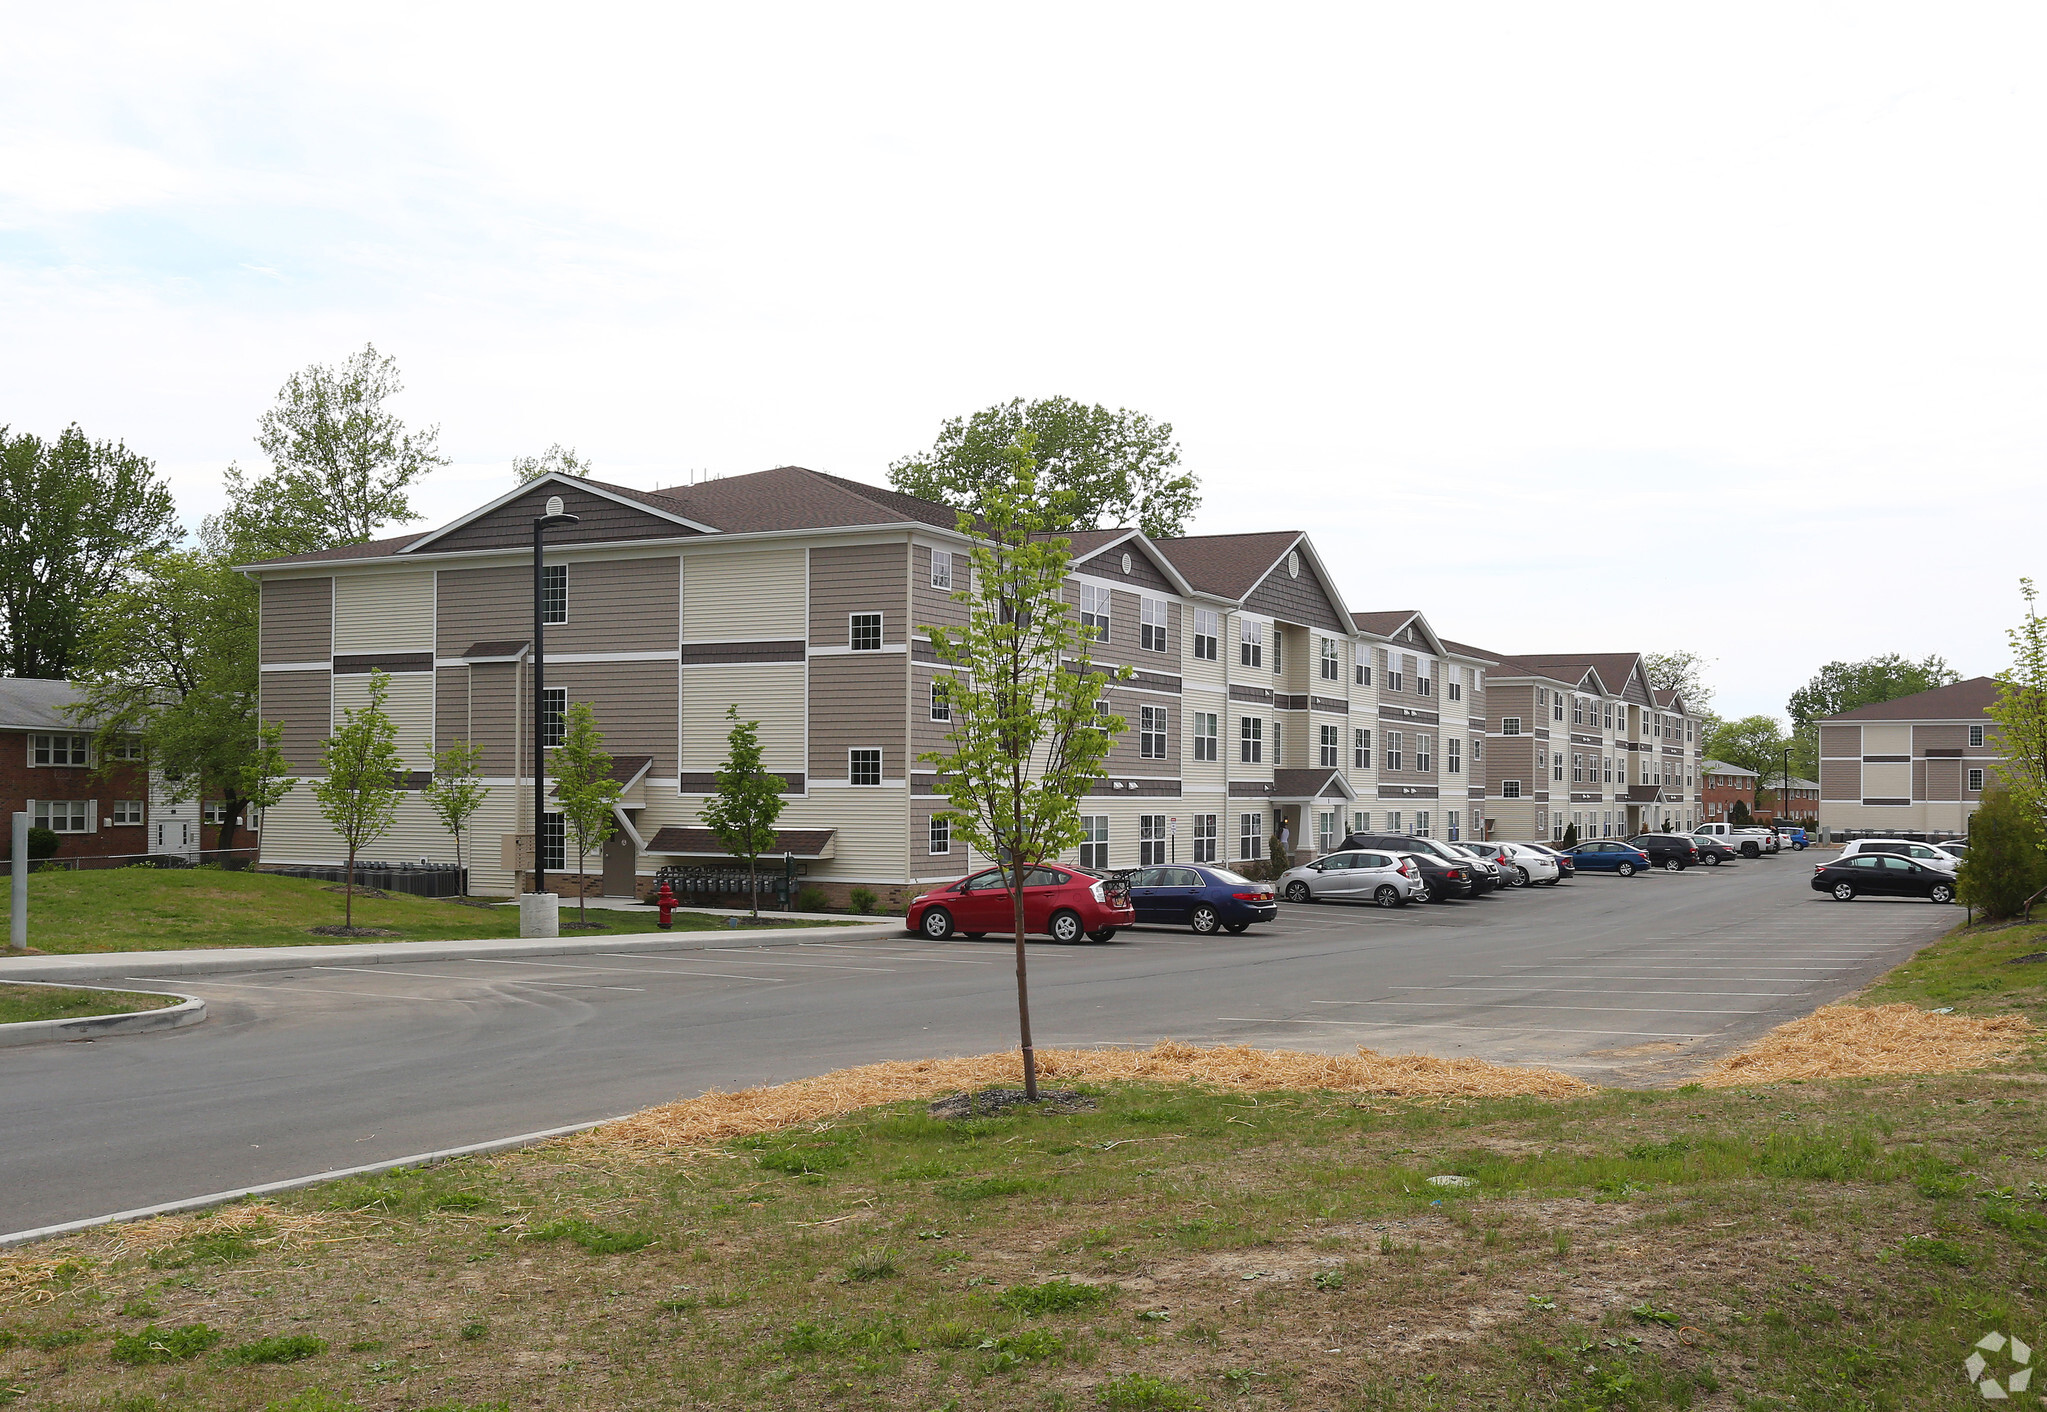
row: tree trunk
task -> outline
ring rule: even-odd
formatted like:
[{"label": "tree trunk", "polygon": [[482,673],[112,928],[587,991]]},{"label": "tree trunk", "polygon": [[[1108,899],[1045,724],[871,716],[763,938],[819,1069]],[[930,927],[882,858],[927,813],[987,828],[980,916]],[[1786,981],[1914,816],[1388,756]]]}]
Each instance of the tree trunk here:
[{"label": "tree trunk", "polygon": [[579,846],[578,853],[579,901],[578,922],[579,928],[587,926],[587,878],[585,873],[587,857],[585,849]]},{"label": "tree trunk", "polygon": [[345,907],[345,927],[353,930],[352,913],[353,887],[356,853],[355,846],[351,843],[348,853],[347,868],[344,885]]},{"label": "tree trunk", "polygon": [[1023,869],[1019,853],[1012,853],[1015,862],[1010,877],[1012,898],[1020,1031],[1020,1044],[1027,1101],[1036,1102],[1038,1098],[1037,1079],[1030,1021],[1026,970],[1025,913],[1023,890]]},{"label": "tree trunk", "polygon": [[467,898],[466,876],[462,864],[462,837],[460,828],[453,831],[458,875],[458,884],[459,896]]},{"label": "tree trunk", "polygon": [[759,916],[758,893],[757,858],[750,855],[748,859],[749,867],[750,902],[752,919],[757,921]]},{"label": "tree trunk", "polygon": [[[239,826],[240,808],[245,803],[230,793],[224,796],[224,819],[218,838],[218,850],[223,856],[223,863],[227,853],[231,850],[234,836]],[[203,841],[203,801],[202,803],[202,843]]]}]

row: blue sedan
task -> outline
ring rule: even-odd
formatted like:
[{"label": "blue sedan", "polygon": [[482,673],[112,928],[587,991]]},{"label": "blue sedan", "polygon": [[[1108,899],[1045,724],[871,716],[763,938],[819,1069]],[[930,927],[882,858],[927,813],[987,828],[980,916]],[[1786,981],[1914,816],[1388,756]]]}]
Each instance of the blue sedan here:
[{"label": "blue sedan", "polygon": [[1575,861],[1578,871],[1610,871],[1625,877],[1650,869],[1650,860],[1647,854],[1629,843],[1613,841],[1594,841],[1580,844],[1565,851]]},{"label": "blue sedan", "polygon": [[1228,870],[1213,866],[1170,865],[1135,869],[1126,876],[1138,924],[1189,925],[1197,934],[1212,935],[1219,931],[1242,933],[1251,923],[1274,921],[1278,912],[1276,894],[1270,884],[1254,882]]}]

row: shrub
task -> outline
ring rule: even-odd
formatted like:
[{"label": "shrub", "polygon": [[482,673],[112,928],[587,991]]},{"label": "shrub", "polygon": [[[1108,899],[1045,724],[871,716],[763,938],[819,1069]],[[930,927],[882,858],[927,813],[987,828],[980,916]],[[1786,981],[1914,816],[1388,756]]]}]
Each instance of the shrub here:
[{"label": "shrub", "polygon": [[848,893],[853,909],[860,915],[871,915],[875,910],[879,901],[877,894],[863,886],[856,886]]},{"label": "shrub", "polygon": [[42,827],[32,827],[29,832],[27,848],[28,857],[32,864],[54,857],[62,842],[60,836],[52,830]]},{"label": "shrub", "polygon": [[286,1363],[299,1361],[322,1354],[328,1346],[325,1340],[309,1335],[289,1335],[268,1337],[229,1348],[221,1354],[222,1361],[228,1364]]},{"label": "shrub", "polygon": [[1576,823],[1572,822],[1566,829],[1559,846],[1565,848],[1574,847],[1580,840]]},{"label": "shrub", "polygon": [[1730,825],[1738,827],[1747,827],[1752,825],[1753,819],[1747,802],[1736,799],[1729,813],[1728,820]]},{"label": "shrub", "polygon": [[2030,904],[2047,885],[2047,854],[2042,851],[2043,836],[2040,821],[2032,817],[2019,799],[2000,786],[1984,792],[1981,805],[1971,820],[1969,846],[1957,878],[1958,899],[1988,920],[1999,920],[2028,913]]},{"label": "shrub", "polygon": [[818,912],[828,910],[829,900],[823,889],[815,885],[806,885],[797,892],[795,911]]},{"label": "shrub", "polygon": [[165,1331],[153,1324],[138,1333],[119,1335],[114,1340],[110,1355],[117,1361],[137,1366],[190,1359],[210,1349],[222,1339],[222,1333],[200,1323]]}]

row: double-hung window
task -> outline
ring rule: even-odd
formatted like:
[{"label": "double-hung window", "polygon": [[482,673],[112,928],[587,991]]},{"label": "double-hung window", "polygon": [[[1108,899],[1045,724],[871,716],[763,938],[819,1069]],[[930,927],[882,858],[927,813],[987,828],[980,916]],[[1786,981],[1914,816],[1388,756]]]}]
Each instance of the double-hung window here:
[{"label": "double-hung window", "polygon": [[1219,614],[1216,610],[1196,608],[1193,612],[1193,656],[1198,659],[1212,661],[1218,660]]},{"label": "double-hung window", "polygon": [[1257,763],[1263,760],[1263,721],[1260,717],[1246,716],[1240,718],[1240,762],[1245,763]]},{"label": "double-hung window", "polygon": [[1365,651],[1361,649],[1354,669],[1355,683],[1360,686],[1370,686],[1372,678],[1372,668],[1368,662],[1364,660]]},{"label": "double-hung window", "polygon": [[1250,619],[1240,619],[1240,666],[1259,667],[1263,665],[1264,624]]},{"label": "double-hung window", "polygon": [[543,688],[541,714],[539,723],[542,748],[552,749],[560,746],[563,740],[566,705],[566,688]]},{"label": "double-hung window", "polygon": [[84,734],[38,734],[30,736],[30,763],[35,766],[55,766],[80,767],[88,764],[90,737]]},{"label": "double-hung window", "polygon": [[1572,781],[1577,782],[1583,782],[1584,756],[1582,752],[1572,752]]},{"label": "double-hung window", "polygon": [[1564,719],[1564,708],[1563,693],[1552,693],[1552,710],[1553,720],[1561,723]]},{"label": "double-hung window", "polygon": [[545,565],[542,569],[541,598],[541,620],[544,625],[565,624],[568,619],[568,567],[564,565]]},{"label": "double-hung window", "polygon": [[1338,642],[1331,638],[1321,638],[1319,655],[1320,679],[1332,682],[1340,681],[1340,672],[1341,664]]},{"label": "double-hung window", "polygon": [[1139,708],[1140,724],[1139,735],[1140,757],[1146,759],[1167,759],[1168,709],[1164,706],[1147,706]]},{"label": "double-hung window", "polygon": [[1081,627],[1095,629],[1097,640],[1105,643],[1110,640],[1111,624],[1111,590],[1105,586],[1083,583],[1080,587]]},{"label": "double-hung window", "polygon": [[109,758],[116,761],[140,762],[145,758],[141,737],[133,735],[117,737],[109,752]]},{"label": "double-hung window", "polygon": [[1428,772],[1431,768],[1433,753],[1432,749],[1433,741],[1431,736],[1425,733],[1416,733],[1414,767],[1417,772]]},{"label": "double-hung window", "polygon": [[1463,686],[1461,678],[1468,669],[1461,667],[1453,669],[1452,675],[1446,678],[1447,699],[1453,702],[1462,701]]},{"label": "double-hung window", "polygon": [[1238,859],[1243,860],[1253,860],[1265,857],[1262,813],[1247,812],[1240,814],[1239,827],[1239,844]]},{"label": "double-hung window", "polygon": [[1426,696],[1433,694],[1434,663],[1427,659],[1420,659],[1417,668],[1416,694]]},{"label": "double-hung window", "polygon": [[932,588],[950,591],[953,587],[953,554],[948,551],[933,549],[931,556],[931,569],[930,584]]},{"label": "double-hung window", "polygon": [[1449,773],[1462,773],[1462,741],[1460,737],[1451,736],[1445,739],[1445,770]]},{"label": "double-hung window", "polygon": [[1211,712],[1191,712],[1193,727],[1193,760],[1212,762],[1218,760],[1218,742],[1217,738],[1218,714]]},{"label": "double-hung window", "polygon": [[951,821],[946,817],[935,815],[930,820],[928,834],[928,852],[933,855],[949,854],[951,850]]},{"label": "double-hung window", "polygon": [[1081,867],[1102,870],[1109,868],[1110,820],[1108,815],[1081,815],[1082,838],[1079,851],[1079,863]]},{"label": "double-hung window", "polygon": [[1364,770],[1371,768],[1372,750],[1372,733],[1370,729],[1356,728],[1353,733],[1353,769]]},{"label": "double-hung window", "polygon": [[1389,731],[1386,735],[1386,746],[1384,754],[1384,768],[1391,771],[1402,770],[1404,743],[1403,732]]},{"label": "double-hung window", "polygon": [[1397,693],[1402,691],[1405,675],[1399,666],[1400,659],[1389,652],[1386,658],[1386,673],[1385,684],[1388,691]]},{"label": "double-hung window", "polygon": [[1414,830],[1416,836],[1425,838],[1430,836],[1431,822],[1431,811],[1416,811]]},{"label": "double-hung window", "polygon": [[84,833],[90,831],[91,802],[84,800],[34,800],[29,810],[32,827],[45,829],[57,833]]},{"label": "double-hung window", "polygon": [[113,806],[111,821],[114,825],[142,825],[145,821],[145,807],[143,801],[117,801]]},{"label": "double-hung window", "polygon": [[1192,815],[1192,861],[1199,863],[1213,863],[1218,861],[1217,849],[1219,816],[1213,813]]},{"label": "double-hung window", "polygon": [[1162,814],[1144,814],[1139,816],[1140,836],[1140,866],[1157,866],[1167,862],[1167,817]]},{"label": "double-hung window", "polygon": [[1318,764],[1323,767],[1334,768],[1338,766],[1340,761],[1340,735],[1338,726],[1325,724],[1319,727]]},{"label": "double-hung window", "polygon": [[877,748],[856,748],[848,751],[848,783],[855,786],[879,786],[882,782],[882,751]]},{"label": "double-hung window", "polygon": [[1968,727],[1968,745],[1972,748],[1981,748],[1985,742],[1985,727],[1979,724],[1973,724]]},{"label": "double-hung window", "polygon": [[950,722],[952,718],[949,692],[950,682],[945,678],[933,679],[930,685],[929,708],[931,721]]},{"label": "double-hung window", "polygon": [[1584,713],[1583,699],[1573,693],[1571,700],[1571,712],[1573,724],[1583,724]]},{"label": "double-hung window", "polygon": [[857,613],[849,615],[849,649],[855,651],[880,651],[883,645],[883,613]]},{"label": "double-hung window", "polygon": [[1163,653],[1169,650],[1169,604],[1165,599],[1146,596],[1141,598],[1140,622],[1140,647],[1145,650]]}]

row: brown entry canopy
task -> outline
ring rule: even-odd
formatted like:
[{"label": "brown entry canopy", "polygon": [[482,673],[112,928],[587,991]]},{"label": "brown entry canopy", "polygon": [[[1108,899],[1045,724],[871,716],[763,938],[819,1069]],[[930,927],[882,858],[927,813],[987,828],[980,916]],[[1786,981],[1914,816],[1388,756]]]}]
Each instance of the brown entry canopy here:
[{"label": "brown entry canopy", "polygon": [[[671,827],[661,828],[646,845],[646,853],[688,857],[730,857],[730,853],[707,827]],[[835,830],[829,829],[779,831],[771,845],[762,852],[762,858],[778,857],[784,854],[807,860],[829,859],[834,856]]]}]

